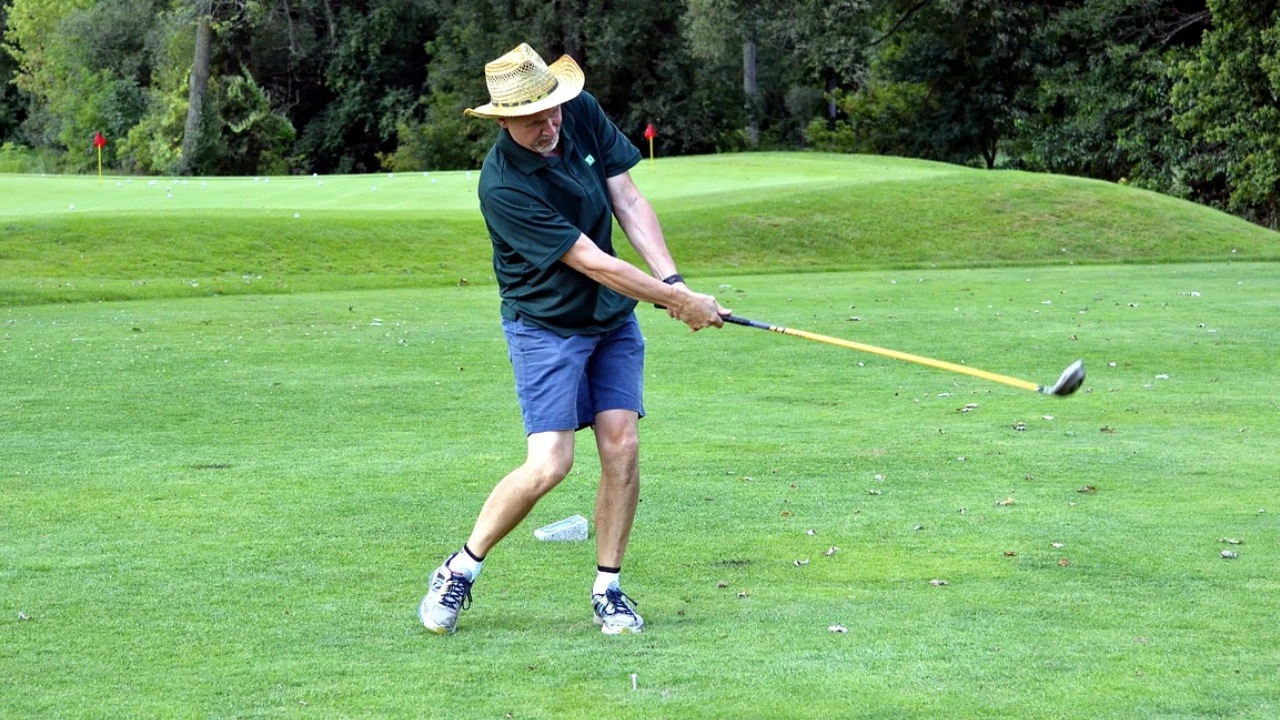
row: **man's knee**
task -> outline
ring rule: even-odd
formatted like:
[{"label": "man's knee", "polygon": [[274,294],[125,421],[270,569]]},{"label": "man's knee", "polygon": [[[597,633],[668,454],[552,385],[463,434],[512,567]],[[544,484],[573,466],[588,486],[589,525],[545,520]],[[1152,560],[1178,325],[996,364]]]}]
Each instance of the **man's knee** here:
[{"label": "man's knee", "polygon": [[633,461],[638,457],[639,447],[638,433],[619,433],[608,436],[603,436],[598,439],[600,454],[607,459],[615,461]]},{"label": "man's knee", "polygon": [[525,463],[526,477],[533,491],[539,496],[549,491],[567,476],[572,467],[574,459],[572,433],[569,433],[567,442],[561,437],[540,437],[536,434],[529,437],[528,455]]},{"label": "man's knee", "polygon": [[639,443],[638,430],[638,420],[635,413],[601,413],[595,426],[597,444],[602,460],[617,462],[633,462],[638,456]]},{"label": "man's knee", "polygon": [[530,459],[526,464],[531,484],[536,488],[538,496],[544,494],[552,489],[567,476],[572,466],[572,457],[567,460],[559,458],[548,458]]}]

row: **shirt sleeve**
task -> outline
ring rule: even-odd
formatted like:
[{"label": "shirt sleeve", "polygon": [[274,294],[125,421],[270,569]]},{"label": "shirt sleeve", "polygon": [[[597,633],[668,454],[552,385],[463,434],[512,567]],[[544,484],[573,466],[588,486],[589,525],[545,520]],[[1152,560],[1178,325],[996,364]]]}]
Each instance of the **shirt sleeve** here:
[{"label": "shirt sleeve", "polygon": [[481,198],[482,213],[495,239],[529,263],[541,270],[545,270],[560,260],[583,233],[543,200],[526,192],[508,187],[494,187]]},{"label": "shirt sleeve", "polygon": [[584,115],[596,138],[602,158],[605,177],[610,178],[623,174],[641,162],[642,156],[640,151],[617,127],[604,113],[597,100],[587,92],[580,94],[584,104]]}]

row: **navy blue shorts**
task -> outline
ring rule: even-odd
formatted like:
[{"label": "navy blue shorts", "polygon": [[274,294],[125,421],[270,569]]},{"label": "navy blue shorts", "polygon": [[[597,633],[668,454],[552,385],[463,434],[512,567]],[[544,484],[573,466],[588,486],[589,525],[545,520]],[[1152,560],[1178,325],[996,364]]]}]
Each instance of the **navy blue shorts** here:
[{"label": "navy blue shorts", "polygon": [[644,343],[635,315],[631,315],[619,328],[602,334],[562,337],[551,331],[516,321],[502,320],[514,372],[516,389],[527,434],[550,431],[577,430],[594,424],[596,414],[605,410],[632,410],[643,416],[643,385]]}]

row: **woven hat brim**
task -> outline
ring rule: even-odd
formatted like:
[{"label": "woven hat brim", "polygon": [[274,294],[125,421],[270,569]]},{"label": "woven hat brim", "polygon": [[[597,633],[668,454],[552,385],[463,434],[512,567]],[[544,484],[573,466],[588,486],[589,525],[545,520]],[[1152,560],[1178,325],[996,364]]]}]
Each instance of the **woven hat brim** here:
[{"label": "woven hat brim", "polygon": [[463,110],[466,116],[494,119],[501,118],[521,117],[535,114],[564,103],[578,96],[584,88],[585,78],[581,69],[570,55],[565,55],[548,66],[548,70],[557,80],[557,88],[547,97],[530,103],[512,107],[496,107],[489,102],[476,108]]}]

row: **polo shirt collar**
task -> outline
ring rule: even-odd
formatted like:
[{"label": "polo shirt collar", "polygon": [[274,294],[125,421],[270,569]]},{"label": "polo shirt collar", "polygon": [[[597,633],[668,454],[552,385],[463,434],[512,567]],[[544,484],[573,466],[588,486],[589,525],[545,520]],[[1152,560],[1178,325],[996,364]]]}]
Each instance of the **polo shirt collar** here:
[{"label": "polo shirt collar", "polygon": [[[549,165],[547,158],[520,145],[514,140],[506,129],[501,129],[497,143],[498,149],[524,174],[529,175]],[[562,110],[562,123],[560,133],[559,146],[562,158],[567,157],[573,146],[570,137],[570,133],[575,123],[573,117],[566,111]]]}]

